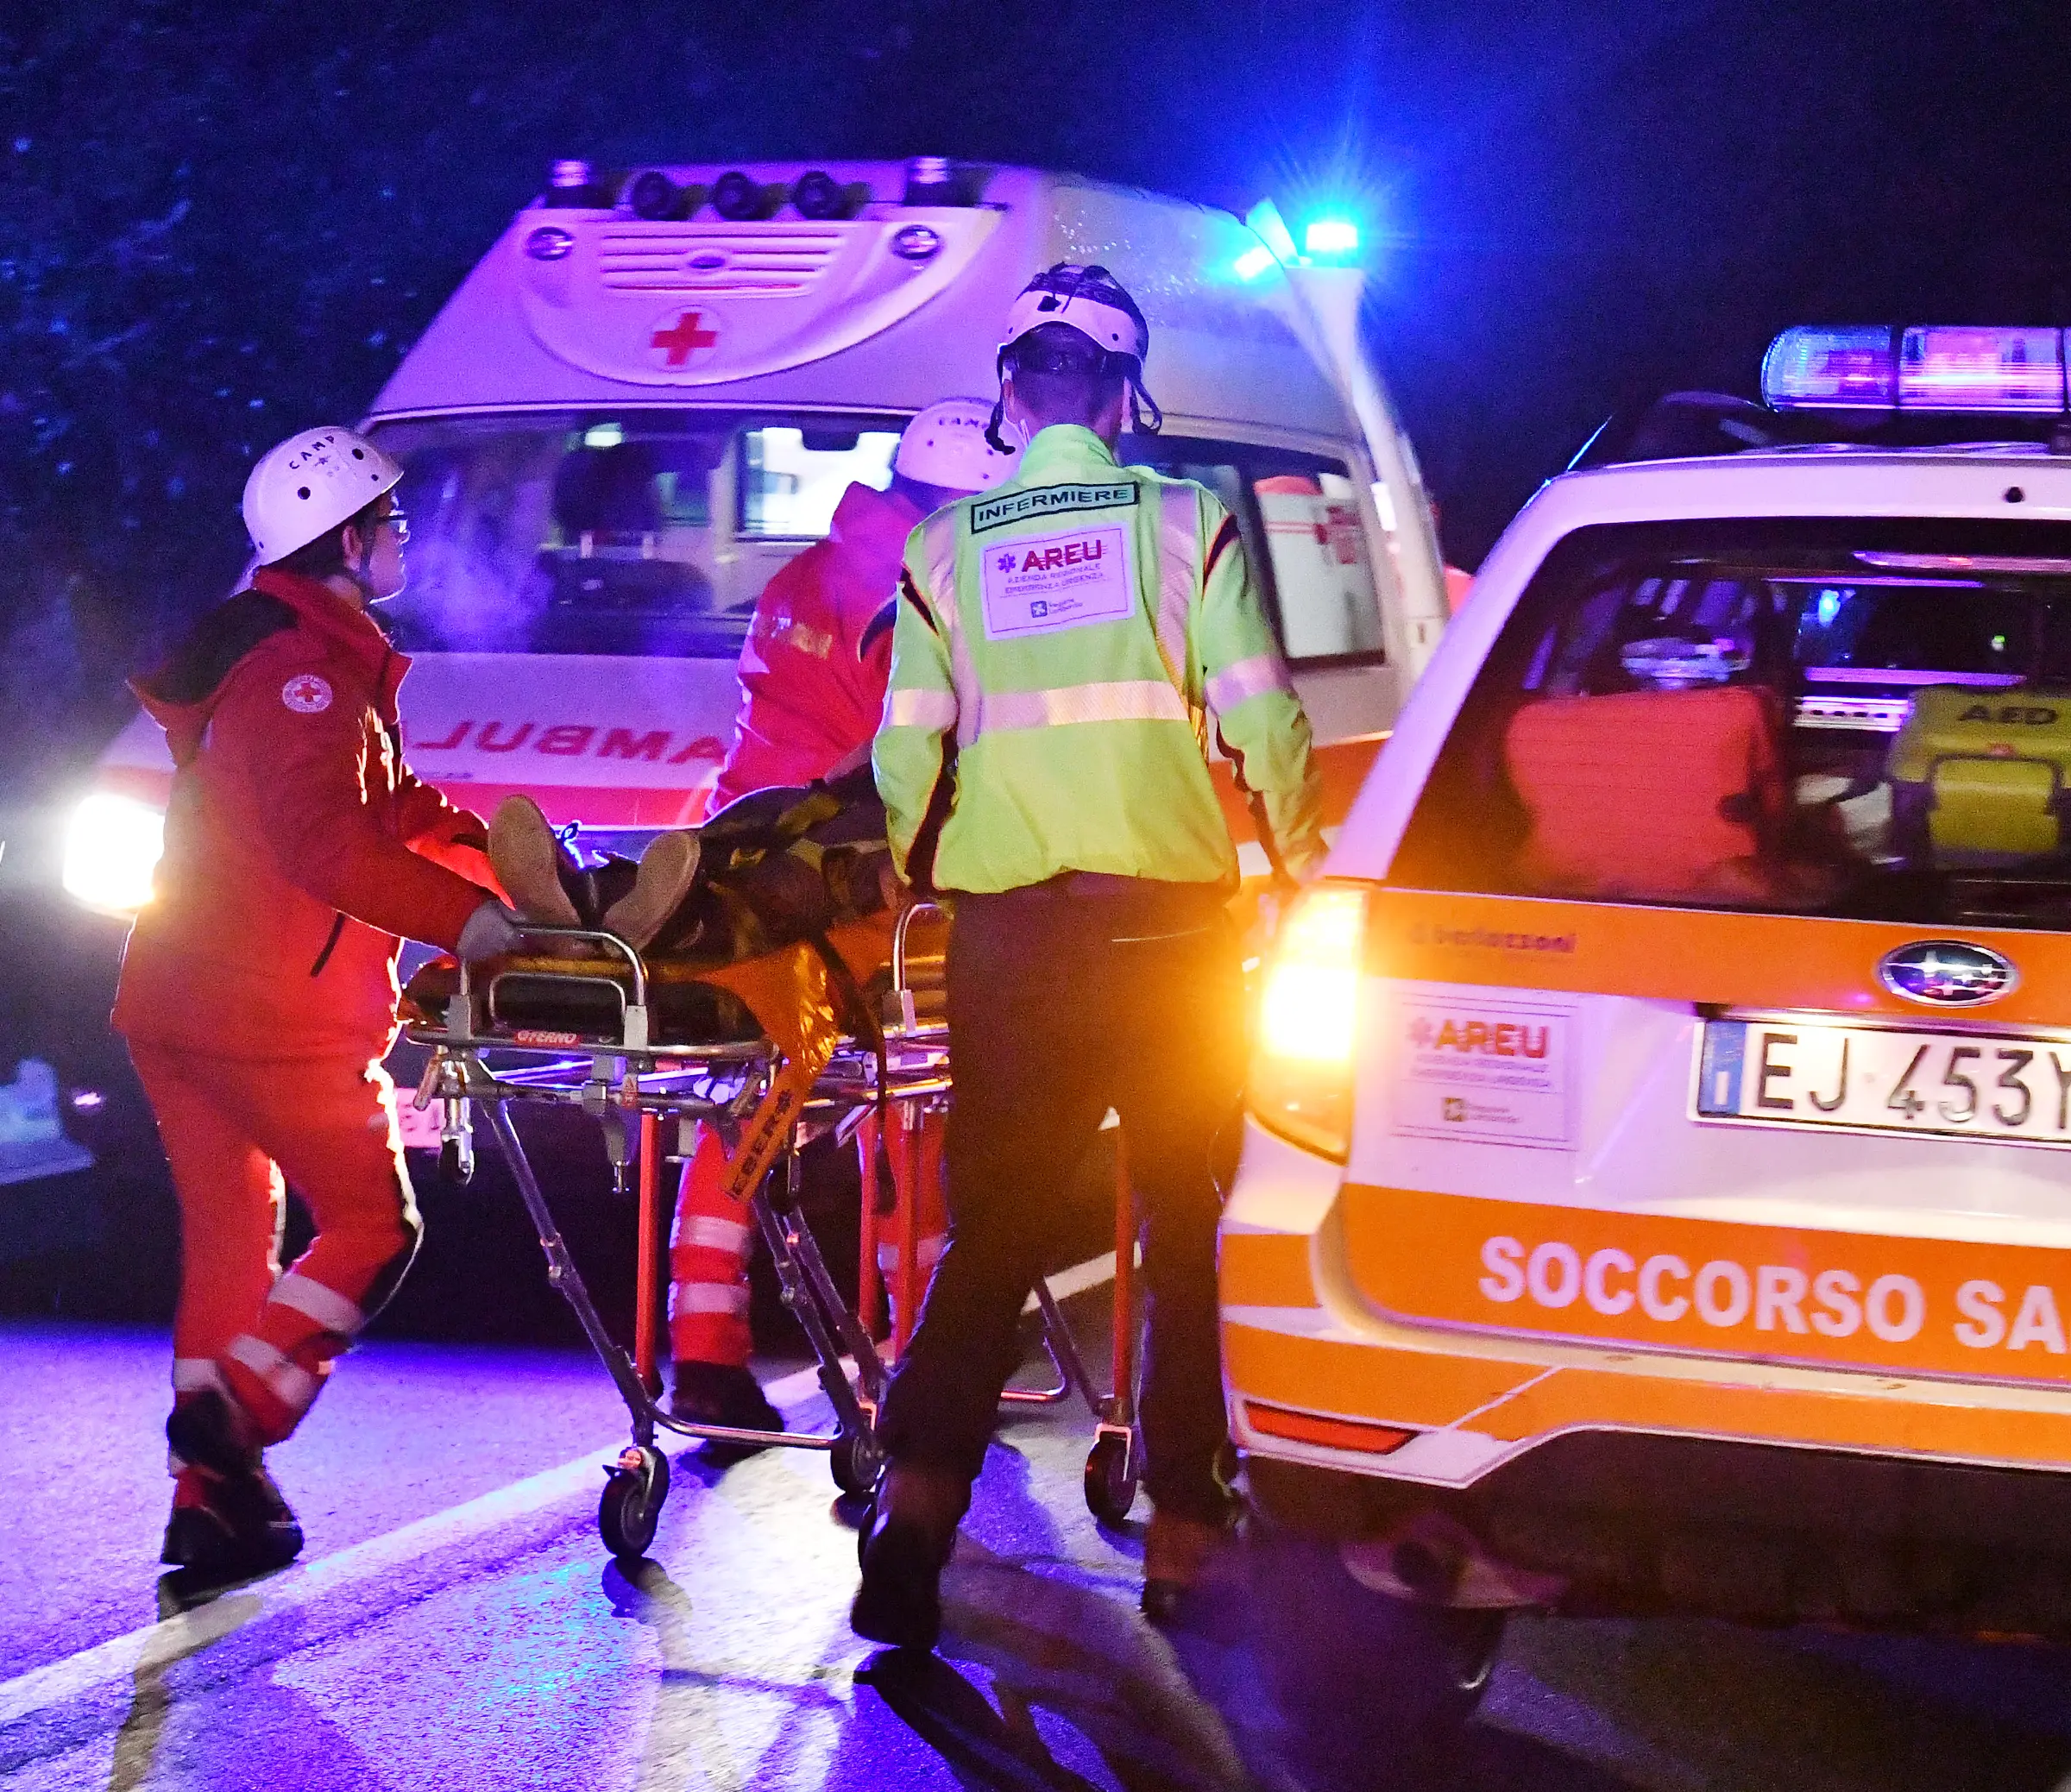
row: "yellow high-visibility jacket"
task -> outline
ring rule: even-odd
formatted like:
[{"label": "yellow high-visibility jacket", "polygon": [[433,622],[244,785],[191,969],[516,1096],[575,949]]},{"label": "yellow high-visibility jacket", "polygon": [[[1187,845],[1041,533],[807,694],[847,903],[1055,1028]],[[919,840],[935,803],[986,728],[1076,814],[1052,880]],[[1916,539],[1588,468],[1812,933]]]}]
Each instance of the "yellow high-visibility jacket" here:
[{"label": "yellow high-visibility jacket", "polygon": [[1187,883],[1237,884],[1237,856],[1210,777],[1205,751],[1210,726],[1269,834],[1268,852],[1297,877],[1313,869],[1325,852],[1310,727],[1269,627],[1235,519],[1205,487],[1117,462],[1091,430],[1057,424],[1029,444],[1015,481],[938,511],[909,537],[901,578],[887,701],[872,757],[897,865],[922,891],[1001,892],[1074,871]]}]

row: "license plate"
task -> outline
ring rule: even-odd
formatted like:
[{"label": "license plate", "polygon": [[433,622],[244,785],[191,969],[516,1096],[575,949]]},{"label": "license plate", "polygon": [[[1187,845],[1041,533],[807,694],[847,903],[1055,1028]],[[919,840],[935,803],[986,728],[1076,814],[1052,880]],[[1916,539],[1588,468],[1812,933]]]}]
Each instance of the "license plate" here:
[{"label": "license plate", "polygon": [[1965,1137],[2061,1147],[2071,1146],[2071,1041],[2038,1038],[1932,1032],[1803,1022],[1722,1019],[1701,1026],[1691,1114],[1699,1121]]}]

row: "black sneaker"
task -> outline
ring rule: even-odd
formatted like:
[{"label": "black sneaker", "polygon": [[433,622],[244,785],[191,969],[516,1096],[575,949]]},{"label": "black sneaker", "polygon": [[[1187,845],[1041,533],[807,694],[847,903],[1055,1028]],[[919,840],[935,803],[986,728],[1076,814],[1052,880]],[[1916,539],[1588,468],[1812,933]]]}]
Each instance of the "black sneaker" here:
[{"label": "black sneaker", "polygon": [[299,1556],[305,1542],[300,1527],[271,1478],[260,1470],[255,1486],[243,1483],[211,1485],[205,1504],[175,1504],[168,1519],[160,1559],[168,1566],[187,1570],[208,1584],[246,1579],[284,1568]]},{"label": "black sneaker", "polygon": [[245,1441],[235,1409],[224,1395],[212,1388],[178,1403],[167,1421],[167,1437],[174,1453],[195,1476],[202,1502],[177,1504],[168,1522],[161,1559],[169,1564],[232,1578],[274,1570],[295,1559],[305,1542],[297,1518],[265,1467],[260,1449]]},{"label": "black sneaker", "polygon": [[[670,1413],[682,1422],[780,1434],[786,1430],[782,1414],[771,1403],[751,1372],[745,1367],[685,1361],[675,1364]],[[732,1462],[759,1452],[765,1445],[708,1440],[702,1448],[706,1457]]]}]

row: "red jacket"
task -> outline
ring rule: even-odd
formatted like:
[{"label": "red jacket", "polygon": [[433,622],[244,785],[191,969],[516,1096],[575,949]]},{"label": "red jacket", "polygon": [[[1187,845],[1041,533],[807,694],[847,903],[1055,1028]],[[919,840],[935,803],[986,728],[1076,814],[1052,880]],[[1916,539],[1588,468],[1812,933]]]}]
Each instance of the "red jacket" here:
[{"label": "red jacket", "polygon": [[253,587],[205,618],[168,666],[133,688],[167,733],[175,768],[154,900],[140,913],[128,943],[112,1022],[129,1038],[247,1059],[381,1055],[393,1041],[399,934],[451,950],[489,883],[483,824],[416,779],[395,747],[396,690],[408,665],[368,616],[316,581],[261,568]]},{"label": "red jacket", "polygon": [[891,631],[880,629],[864,649],[867,625],[894,595],[905,541],[922,513],[903,496],[852,483],[834,512],[831,533],[777,571],[760,595],[739,670],[744,696],[731,749],[715,779],[709,807],[713,812],[753,789],[805,783],[821,776],[875,736],[889,678]]}]

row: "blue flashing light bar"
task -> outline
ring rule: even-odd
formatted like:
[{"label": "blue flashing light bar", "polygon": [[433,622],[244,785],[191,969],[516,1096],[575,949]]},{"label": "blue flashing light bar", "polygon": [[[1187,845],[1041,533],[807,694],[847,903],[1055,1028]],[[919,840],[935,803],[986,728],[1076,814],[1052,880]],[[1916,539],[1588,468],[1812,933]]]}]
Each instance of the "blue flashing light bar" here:
[{"label": "blue flashing light bar", "polygon": [[1280,265],[1273,251],[1263,243],[1258,243],[1241,254],[1233,263],[1233,271],[1239,280],[1247,283],[1256,280]]},{"label": "blue flashing light bar", "polygon": [[1360,249],[1361,235],[1358,225],[1353,221],[1341,217],[1321,217],[1308,223],[1304,234],[1305,252],[1311,256],[1334,260],[1348,258],[1357,255]]},{"label": "blue flashing light bar", "polygon": [[1778,336],[1764,358],[1761,379],[1764,399],[1775,410],[1890,412],[1902,410],[1951,413],[2056,415],[2071,408],[2067,386],[2064,332],[2055,328],[1975,326],[1797,326]]},{"label": "blue flashing light bar", "polygon": [[1246,217],[1244,222],[1261,239],[1264,245],[1282,265],[1292,266],[1298,262],[1300,256],[1293,238],[1275,205],[1270,199],[1259,201]]}]

